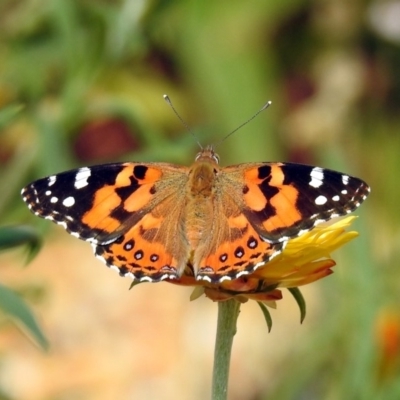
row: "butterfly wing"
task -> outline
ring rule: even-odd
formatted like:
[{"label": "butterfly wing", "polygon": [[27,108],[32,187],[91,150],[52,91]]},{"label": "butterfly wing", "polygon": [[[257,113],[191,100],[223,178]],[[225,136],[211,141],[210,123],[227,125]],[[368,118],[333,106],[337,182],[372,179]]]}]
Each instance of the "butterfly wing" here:
[{"label": "butterfly wing", "polygon": [[256,163],[224,168],[223,178],[225,187],[233,194],[235,201],[251,224],[264,240],[270,243],[284,242],[305,232],[310,230],[317,224],[354,211],[368,196],[370,189],[365,182],[357,178],[331,170],[307,165],[288,163]]},{"label": "butterfly wing", "polygon": [[288,240],[309,231],[317,224],[354,211],[368,196],[370,187],[362,180],[330,170],[311,166],[289,163],[257,163],[239,165],[223,168],[218,175],[218,187],[216,207],[221,206],[215,212],[221,217],[213,228],[210,239],[204,242],[205,249],[197,251],[198,277],[215,283],[227,279],[235,279],[242,275],[251,273],[260,266],[265,264],[282,251]]},{"label": "butterfly wing", "polygon": [[167,279],[175,279],[180,277],[188,262],[190,255],[190,249],[185,234],[183,214],[184,210],[185,196],[176,196],[184,190],[184,180],[175,182],[174,191],[171,195],[165,198],[147,213],[139,221],[116,240],[110,243],[94,246],[96,256],[112,268],[116,268],[120,275],[130,277],[138,281],[146,281],[155,282]]},{"label": "butterfly wing", "polygon": [[269,261],[283,250],[285,242],[270,243],[263,240],[235,202],[227,190],[221,189],[216,194],[215,208],[214,211],[217,216],[212,226],[199,247],[195,250],[194,263],[194,267],[197,279],[207,280],[212,283],[217,283],[226,280],[236,279],[243,275],[249,274]]},{"label": "butterfly wing", "polygon": [[[142,278],[151,273],[151,268],[168,270],[169,267],[177,268],[172,251],[176,252],[178,247],[172,248],[170,239],[166,239],[165,229],[171,228],[171,218],[178,216],[167,213],[168,205],[177,204],[176,197],[177,191],[183,190],[187,179],[187,168],[163,163],[144,164],[138,163],[116,163],[82,168],[62,173],[38,180],[25,187],[22,191],[22,197],[33,213],[61,225],[71,234],[83,240],[91,242],[94,246],[96,255],[108,265],[117,268],[122,275],[131,272],[133,277]],[[138,250],[145,251],[153,261],[150,265],[145,258],[141,259]],[[164,280],[167,276],[162,273],[156,276]],[[161,240],[166,240],[165,246],[161,245]],[[147,249],[154,247],[152,252]],[[163,220],[167,217],[167,223]]]}]

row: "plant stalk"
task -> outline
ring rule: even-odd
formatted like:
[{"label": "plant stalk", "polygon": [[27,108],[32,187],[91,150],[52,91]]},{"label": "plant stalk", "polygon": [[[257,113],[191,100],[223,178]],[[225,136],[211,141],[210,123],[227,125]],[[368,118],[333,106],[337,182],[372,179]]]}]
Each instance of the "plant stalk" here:
[{"label": "plant stalk", "polygon": [[234,336],[236,333],[236,324],[240,309],[240,303],[233,299],[225,301],[218,302],[218,317],[216,338],[214,354],[213,379],[212,382],[212,400],[227,400],[227,395],[231,352]]}]

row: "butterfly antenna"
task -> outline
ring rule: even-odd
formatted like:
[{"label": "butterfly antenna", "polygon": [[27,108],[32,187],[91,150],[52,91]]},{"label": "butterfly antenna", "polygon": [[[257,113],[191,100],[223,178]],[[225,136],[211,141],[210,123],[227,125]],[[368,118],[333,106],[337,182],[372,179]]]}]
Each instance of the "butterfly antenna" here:
[{"label": "butterfly antenna", "polygon": [[188,125],[182,118],[176,110],[171,101],[168,95],[165,94],[163,95],[164,99],[172,109],[175,114],[184,126],[186,129],[192,136],[201,149],[203,150],[203,146],[200,143],[198,139]]},{"label": "butterfly antenna", "polygon": [[260,113],[269,107],[272,103],[273,102],[269,101],[267,103],[250,118],[236,128],[214,145],[214,148],[219,145],[236,132],[244,126],[246,125],[259,115]]}]

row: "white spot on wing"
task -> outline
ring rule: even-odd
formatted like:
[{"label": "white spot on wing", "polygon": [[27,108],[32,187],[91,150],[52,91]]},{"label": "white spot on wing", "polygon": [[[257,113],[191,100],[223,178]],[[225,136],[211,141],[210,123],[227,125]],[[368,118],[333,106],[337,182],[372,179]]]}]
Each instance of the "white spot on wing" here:
[{"label": "white spot on wing", "polygon": [[56,223],[61,226],[65,229],[67,229],[67,225],[64,221],[60,221]]},{"label": "white spot on wing", "polygon": [[49,190],[47,190],[45,193],[46,196],[49,196],[53,193]]},{"label": "white spot on wing", "polygon": [[[244,275],[248,275],[250,272],[251,271],[247,271],[245,270],[240,272],[236,275],[235,279],[236,279]],[[261,263],[257,264],[254,268],[255,270],[259,265]]]},{"label": "white spot on wing", "polygon": [[88,185],[88,179],[91,175],[91,171],[89,168],[85,167],[80,169],[79,169],[76,175],[75,180],[74,186],[76,189],[80,189]]},{"label": "white spot on wing", "polygon": [[75,204],[75,200],[74,197],[70,196],[66,198],[65,198],[62,203],[65,207],[70,207],[74,205]]},{"label": "white spot on wing", "polygon": [[258,263],[254,266],[254,270],[255,270],[260,267],[266,264],[266,263],[267,262],[263,261]]},{"label": "white spot on wing", "polygon": [[332,197],[332,200],[335,201],[339,201],[340,200],[340,196],[336,195]]},{"label": "white spot on wing", "polygon": [[50,199],[51,204],[52,203],[54,203],[58,202],[58,198],[54,196]]},{"label": "white spot on wing", "polygon": [[48,186],[52,186],[56,181],[56,177],[54,174],[52,177],[51,175],[48,179]]},{"label": "white spot on wing", "polygon": [[[113,265],[110,264],[109,266],[111,270],[115,271],[119,273],[120,271],[120,270],[117,266]],[[97,258],[99,258],[104,262],[105,262],[104,258],[100,257]]]},{"label": "white spot on wing", "polygon": [[323,169],[319,167],[314,167],[311,172],[310,177],[311,175],[311,180],[309,183],[309,185],[315,188],[316,188],[320,187],[323,183],[324,176]]},{"label": "white spot on wing", "polygon": [[342,181],[344,185],[347,185],[349,183],[350,177],[347,175],[342,175]]},{"label": "white spot on wing", "polygon": [[297,235],[297,236],[301,236],[306,233],[309,232],[310,229],[303,229],[299,231]]},{"label": "white spot on wing", "polygon": [[322,205],[326,203],[327,202],[327,198],[324,196],[321,195],[319,196],[315,199],[315,204],[320,205]]}]

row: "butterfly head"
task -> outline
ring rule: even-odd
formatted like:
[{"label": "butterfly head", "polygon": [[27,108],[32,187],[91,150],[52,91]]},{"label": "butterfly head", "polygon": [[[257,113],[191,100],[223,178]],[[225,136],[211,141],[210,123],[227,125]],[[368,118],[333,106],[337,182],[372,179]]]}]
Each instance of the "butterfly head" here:
[{"label": "butterfly head", "polygon": [[217,153],[215,153],[212,146],[207,146],[198,153],[195,158],[195,161],[208,161],[217,164],[219,164],[219,157]]}]

